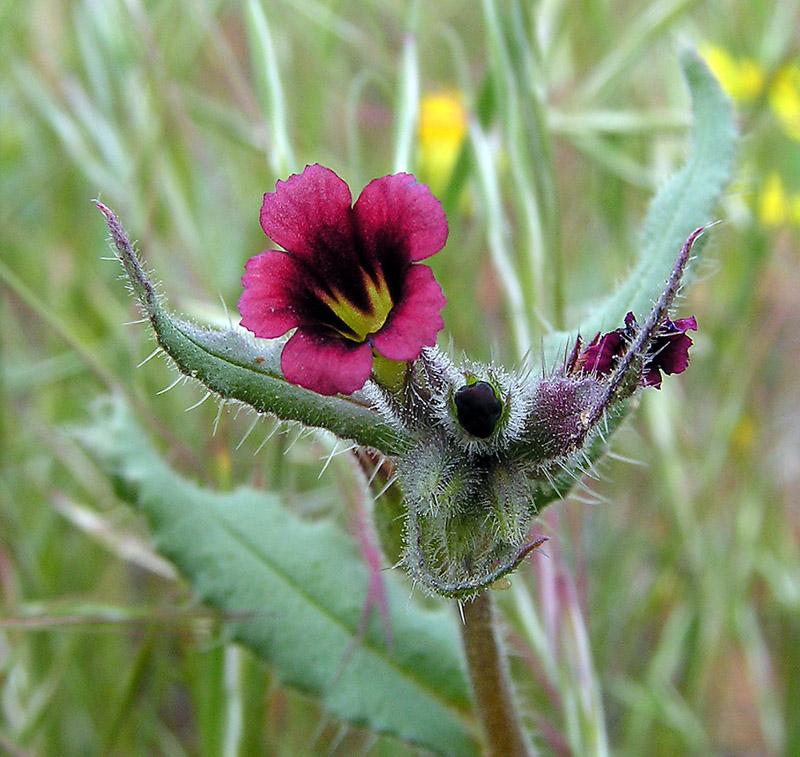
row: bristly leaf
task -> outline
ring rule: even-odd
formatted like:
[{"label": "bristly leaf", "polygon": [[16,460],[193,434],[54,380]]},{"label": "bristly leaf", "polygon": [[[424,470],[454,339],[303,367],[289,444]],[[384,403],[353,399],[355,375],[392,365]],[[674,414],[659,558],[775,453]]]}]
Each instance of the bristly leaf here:
[{"label": "bristly leaf", "polygon": [[[679,251],[694,228],[708,225],[715,220],[712,213],[730,177],[736,134],[730,102],[705,64],[693,50],[686,50],[682,57],[683,70],[690,90],[694,120],[691,134],[692,152],[687,164],[661,188],[652,202],[643,227],[640,259],[621,286],[605,300],[572,332],[556,332],[545,336],[544,347],[546,366],[551,367],[564,357],[566,346],[574,344],[578,332],[590,340],[599,332],[608,331],[622,324],[625,314],[629,311],[640,317],[649,312],[653,303],[660,295]],[[702,249],[702,238],[692,251],[696,254]]]},{"label": "bristly leaf", "polygon": [[444,755],[476,755],[477,749],[470,723],[470,699],[461,660],[454,618],[445,608],[435,612],[421,609],[408,599],[407,590],[387,575],[387,589],[393,644],[388,648],[380,621],[373,613],[361,639],[357,633],[368,588],[368,571],[351,540],[329,522],[303,522],[281,506],[276,495],[243,488],[221,494],[187,482],[166,465],[120,401],[108,401],[98,407],[93,424],[75,434],[117,481],[123,494],[149,517],[158,549],[176,564],[201,600],[229,615],[229,635],[268,660],[281,680],[321,699],[326,709],[343,720],[389,734]]},{"label": "bristly leaf", "polygon": [[401,432],[385,423],[358,393],[345,397],[326,397],[288,383],[281,374],[278,356],[278,342],[262,340],[259,344],[235,330],[223,331],[200,328],[177,318],[168,312],[145,271],[115,215],[100,202],[96,205],[106,217],[115,251],[124,269],[133,292],[150,321],[160,345],[174,361],[182,373],[199,380],[208,388],[227,399],[234,399],[250,405],[260,412],[269,412],[284,420],[296,420],[307,426],[324,428],[343,438],[350,439],[388,454],[397,454],[410,445]]}]

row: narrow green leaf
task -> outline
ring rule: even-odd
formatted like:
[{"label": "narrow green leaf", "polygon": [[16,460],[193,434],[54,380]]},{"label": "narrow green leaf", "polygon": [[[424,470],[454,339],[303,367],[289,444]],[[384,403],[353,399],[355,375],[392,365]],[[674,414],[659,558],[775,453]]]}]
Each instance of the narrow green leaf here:
[{"label": "narrow green leaf", "polygon": [[260,0],[247,0],[247,17],[252,60],[261,64],[257,69],[265,93],[262,97],[262,107],[270,127],[270,147],[268,154],[273,170],[279,175],[287,175],[298,168],[292,145],[288,123],[286,101],[279,73],[280,70],[272,34],[266,14]]},{"label": "narrow green leaf", "polygon": [[395,121],[396,138],[393,173],[398,173],[412,170],[413,162],[413,150],[416,126],[417,126],[420,94],[420,82],[417,47],[415,33],[416,19],[418,12],[418,2],[412,2],[409,9],[408,29],[404,44],[400,66],[398,90],[395,109]]},{"label": "narrow green leaf", "polygon": [[360,640],[358,630],[368,587],[368,572],[352,542],[330,522],[303,522],[280,506],[277,496],[245,488],[222,494],[198,487],[175,474],[166,466],[121,401],[108,401],[98,407],[93,425],[76,433],[86,447],[117,478],[126,497],[144,511],[151,522],[157,547],[187,578],[201,600],[229,615],[231,638],[246,645],[269,661],[282,681],[321,698],[326,708],[338,717],[447,755],[475,755],[477,750],[470,721],[470,703],[454,619],[443,609],[432,613],[408,601],[407,590],[386,574],[394,643],[388,648],[379,622],[372,616]]},{"label": "narrow green leaf", "polygon": [[209,389],[224,398],[241,401],[261,412],[269,412],[281,419],[298,421],[307,426],[324,428],[343,438],[349,439],[391,455],[399,453],[409,446],[409,441],[398,430],[384,422],[359,392],[345,398],[341,396],[326,397],[286,382],[280,370],[279,357],[282,342],[271,340],[254,340],[234,330],[223,331],[199,328],[170,314],[142,266],[118,220],[108,208],[98,202],[97,206],[106,217],[115,251],[125,271],[133,293],[139,301],[155,332],[159,344],[174,361],[182,373],[199,380]]},{"label": "narrow green leaf", "polygon": [[638,61],[642,59],[651,48],[654,39],[665,33],[669,26],[699,2],[699,0],[658,0],[642,5],[639,13],[626,28],[620,30],[615,37],[616,43],[593,68],[592,74],[584,83],[577,95],[578,101],[585,103],[602,96]]},{"label": "narrow green leaf", "polygon": [[[608,331],[621,325],[626,312],[630,310],[641,319],[650,309],[661,293],[683,243],[695,228],[714,222],[713,210],[730,176],[736,136],[730,103],[706,65],[694,51],[688,49],[682,56],[683,71],[690,89],[694,121],[691,134],[692,154],[685,166],[662,187],[652,202],[643,229],[640,259],[623,284],[583,321],[574,332],[554,332],[544,338],[545,363],[551,367],[561,360],[578,333],[588,338],[603,330]],[[703,246],[701,237],[693,248],[693,254],[698,254]]]}]

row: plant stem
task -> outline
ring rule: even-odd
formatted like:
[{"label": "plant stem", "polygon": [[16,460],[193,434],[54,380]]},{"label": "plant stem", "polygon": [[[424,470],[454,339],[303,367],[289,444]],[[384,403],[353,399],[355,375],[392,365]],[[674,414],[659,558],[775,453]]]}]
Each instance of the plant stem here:
[{"label": "plant stem", "polygon": [[473,600],[463,605],[464,622],[461,627],[462,638],[474,695],[476,711],[481,722],[487,757],[529,757],[534,753],[521,721],[507,663],[499,642],[492,599],[490,591],[484,591]]}]

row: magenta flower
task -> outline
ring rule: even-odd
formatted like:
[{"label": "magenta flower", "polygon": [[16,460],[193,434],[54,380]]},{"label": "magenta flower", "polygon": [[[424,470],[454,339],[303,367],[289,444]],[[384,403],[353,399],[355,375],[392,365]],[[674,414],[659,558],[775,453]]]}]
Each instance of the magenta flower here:
[{"label": "magenta flower", "polygon": [[449,233],[443,209],[429,189],[407,173],[377,178],[367,185],[353,206],[348,185],[331,170],[315,164],[285,181],[278,181],[275,192],[265,194],[260,219],[265,233],[286,251],[270,250],[249,259],[243,279],[244,291],[240,299],[241,325],[261,338],[275,338],[297,328],[282,350],[281,367],[287,381],[325,395],[350,394],[363,386],[372,372],[373,352],[393,361],[416,360],[424,346],[433,346],[444,324],[440,313],[447,301],[430,268],[417,263],[442,249]]},{"label": "magenta flower", "polygon": [[[658,331],[649,348],[642,367],[642,385],[661,388],[662,378],[661,371],[667,375],[681,373],[687,368],[689,359],[688,350],[693,342],[686,332],[690,330],[697,330],[697,325],[694,317],[673,321],[667,319]],[[603,335],[597,334],[591,343],[581,351],[578,343],[573,365],[567,367],[570,373],[578,372],[600,376],[609,375],[613,370],[617,361],[634,339],[639,328],[633,312],[628,312],[625,318],[625,326]]]}]

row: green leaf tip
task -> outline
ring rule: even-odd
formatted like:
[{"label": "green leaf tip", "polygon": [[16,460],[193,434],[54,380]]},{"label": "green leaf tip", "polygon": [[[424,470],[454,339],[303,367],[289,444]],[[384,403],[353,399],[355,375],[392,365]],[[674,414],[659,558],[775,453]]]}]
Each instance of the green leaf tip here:
[{"label": "green leaf tip", "polygon": [[160,346],[171,358],[182,373],[200,381],[208,388],[224,399],[242,402],[262,413],[271,413],[283,420],[300,422],[307,426],[327,429],[336,435],[390,455],[398,454],[408,448],[410,443],[397,428],[389,425],[369,405],[361,392],[349,396],[326,397],[288,383],[281,374],[278,352],[282,342],[257,340],[239,331],[231,330],[224,331],[202,328],[175,317],[166,308],[114,213],[98,200],[96,205],[106,218],[113,248],[124,270],[132,291],[150,322]]},{"label": "green leaf tip", "polygon": [[[681,247],[694,229],[709,226],[714,222],[713,212],[730,178],[737,136],[730,102],[706,64],[694,49],[688,48],[681,53],[681,67],[690,92],[693,121],[690,135],[691,153],[685,165],[660,188],[650,205],[642,230],[639,259],[622,284],[591,312],[574,331],[549,333],[544,340],[545,365],[556,365],[580,333],[590,340],[595,334],[620,326],[628,310],[639,316],[648,312],[662,290]],[[700,238],[692,251],[696,257],[701,251],[705,240]]]},{"label": "green leaf tip", "polygon": [[391,574],[385,574],[393,643],[388,648],[379,619],[372,616],[360,638],[358,634],[370,576],[353,541],[330,522],[304,522],[282,506],[277,495],[244,488],[222,494],[193,484],[169,469],[121,399],[104,399],[95,406],[91,424],[74,433],[86,449],[120,484],[121,493],[148,517],[158,550],[175,563],[202,601],[225,614],[231,638],[247,646],[268,661],[282,681],[320,699],[327,710],[345,721],[390,734],[443,755],[465,756],[477,754],[470,712],[471,706],[453,615],[445,607],[432,612],[408,601],[407,589]]}]

